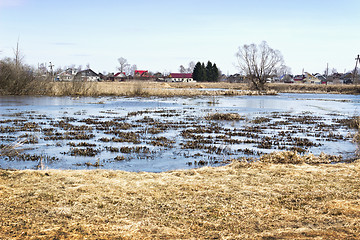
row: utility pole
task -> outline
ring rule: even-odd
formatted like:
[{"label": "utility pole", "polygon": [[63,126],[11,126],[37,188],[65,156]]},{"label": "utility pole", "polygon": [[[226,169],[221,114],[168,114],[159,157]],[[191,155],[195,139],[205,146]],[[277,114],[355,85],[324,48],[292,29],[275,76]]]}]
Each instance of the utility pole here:
[{"label": "utility pole", "polygon": [[[53,78],[54,75],[53,73],[53,69],[54,65],[53,66],[52,62],[49,62],[50,66],[49,64],[51,74],[51,78]],[[53,81],[54,79],[51,80]]]},{"label": "utility pole", "polygon": [[357,66],[359,62],[360,64],[360,55],[357,55],[357,58],[355,58],[356,62],[354,71],[353,76],[353,84],[354,82],[357,86]]},{"label": "utility pole", "polygon": [[326,72],[325,71],[325,76],[327,79],[329,72],[329,63],[327,63]]}]

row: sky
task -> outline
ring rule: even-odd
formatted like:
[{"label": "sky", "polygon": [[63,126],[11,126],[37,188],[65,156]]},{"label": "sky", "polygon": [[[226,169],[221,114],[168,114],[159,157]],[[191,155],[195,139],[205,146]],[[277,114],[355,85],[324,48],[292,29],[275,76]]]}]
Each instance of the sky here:
[{"label": "sky", "polygon": [[323,72],[328,66],[330,73],[334,68],[339,72],[349,71],[355,68],[355,58],[360,52],[360,0],[350,0],[217,0],[104,0],[100,1],[80,0],[0,0],[0,59],[14,56],[14,50],[18,42],[25,62],[36,67],[41,63],[53,63],[55,68],[73,65],[89,65],[95,72],[116,72],[119,65],[117,59],[123,57],[131,64],[136,64],[138,69],[156,72],[178,72],[180,65],[188,66],[189,62],[213,62],[225,74],[238,73],[236,54],[240,46],[266,41],[271,48],[279,50],[282,54],[286,65],[290,67],[293,74],[300,74],[304,71],[312,73]]}]

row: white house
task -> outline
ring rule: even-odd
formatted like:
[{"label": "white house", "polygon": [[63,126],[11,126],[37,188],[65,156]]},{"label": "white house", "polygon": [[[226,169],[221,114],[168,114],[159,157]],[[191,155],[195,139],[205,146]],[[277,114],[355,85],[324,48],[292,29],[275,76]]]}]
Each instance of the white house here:
[{"label": "white house", "polygon": [[56,76],[55,80],[58,81],[69,81],[67,82],[73,81],[76,74],[77,74],[77,70],[73,68],[69,68],[64,71],[56,75]]},{"label": "white house", "polygon": [[174,82],[194,82],[192,75],[192,73],[171,73],[169,76],[169,81]]}]

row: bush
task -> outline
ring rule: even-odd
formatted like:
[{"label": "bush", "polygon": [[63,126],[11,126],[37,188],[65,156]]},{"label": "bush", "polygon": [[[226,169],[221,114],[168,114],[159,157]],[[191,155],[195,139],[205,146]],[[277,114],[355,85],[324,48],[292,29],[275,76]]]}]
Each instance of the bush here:
[{"label": "bush", "polygon": [[31,87],[36,78],[33,70],[30,66],[22,64],[17,62],[13,59],[9,58],[6,58],[0,61],[0,93],[5,94],[20,95],[24,94],[28,94],[32,87]]}]

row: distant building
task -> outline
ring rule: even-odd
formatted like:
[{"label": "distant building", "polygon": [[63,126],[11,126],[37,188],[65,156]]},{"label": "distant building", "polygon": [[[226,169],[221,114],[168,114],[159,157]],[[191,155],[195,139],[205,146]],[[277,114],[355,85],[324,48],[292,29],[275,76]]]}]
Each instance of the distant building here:
[{"label": "distant building", "polygon": [[321,81],[321,84],[327,84],[327,78],[319,73],[315,73],[317,74],[313,75]]},{"label": "distant building", "polygon": [[227,76],[227,81],[230,82],[232,82],[241,83],[246,81],[246,77],[243,75],[239,74],[236,74],[232,75],[228,77]]},{"label": "distant building", "polygon": [[311,74],[306,72],[305,75],[306,73],[306,78],[304,80],[305,83],[312,84],[322,84],[322,79],[319,78]]},{"label": "distant building", "polygon": [[140,79],[148,79],[150,78],[150,74],[149,74],[148,70],[135,70],[134,73],[134,78],[137,79],[135,78]]},{"label": "distant building", "polygon": [[91,82],[95,82],[100,80],[100,79],[99,75],[94,72],[93,70],[89,69],[81,71],[80,71],[76,74],[74,78],[76,81]]},{"label": "distant building", "polygon": [[192,75],[192,73],[170,73],[169,78],[168,76],[168,81],[175,82],[194,82]]},{"label": "distant building", "polygon": [[345,73],[341,76],[340,80],[341,78],[341,83],[346,84],[352,84],[353,82],[354,75],[353,72],[347,72],[349,73]]},{"label": "distant building", "polygon": [[119,72],[115,74],[114,77],[114,81],[122,81],[126,79],[127,77],[125,72]]},{"label": "distant building", "polygon": [[295,82],[293,76],[289,74],[285,74],[279,78],[279,81],[275,81],[276,82],[280,82],[280,81],[286,83],[293,83]]},{"label": "distant building", "polygon": [[74,80],[75,75],[77,74],[77,70],[73,68],[69,68],[64,71],[56,75],[55,81],[65,81],[69,82]]},{"label": "distant building", "polygon": [[293,79],[295,83],[303,83],[305,78],[307,77],[304,75],[296,75]]}]

